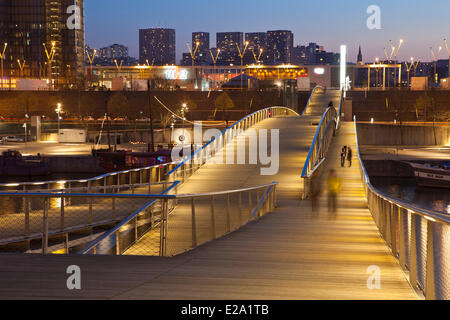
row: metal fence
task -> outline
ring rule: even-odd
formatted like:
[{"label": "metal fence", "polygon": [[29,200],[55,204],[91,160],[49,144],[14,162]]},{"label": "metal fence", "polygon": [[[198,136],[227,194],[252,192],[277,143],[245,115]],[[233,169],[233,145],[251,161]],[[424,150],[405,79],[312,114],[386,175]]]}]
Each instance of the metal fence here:
[{"label": "metal fence", "polygon": [[63,189],[70,193],[76,190],[87,193],[94,187],[102,187],[122,185],[134,185],[147,183],[159,183],[166,180],[167,173],[177,166],[177,163],[173,162],[171,163],[163,164],[142,168],[126,170],[117,172],[104,174],[96,177],[87,179],[54,181],[32,182],[10,183],[0,184],[0,191],[19,191],[23,192],[50,191]]},{"label": "metal fence", "polygon": [[408,273],[408,277],[411,284],[415,289],[419,289],[425,295],[426,299],[450,300],[450,216],[440,212],[419,207],[409,202],[393,198],[388,195],[377,190],[372,186],[361,156],[358,141],[357,125],[355,120],[355,133],[357,141],[358,156],[361,166],[361,174],[364,182],[369,208],[383,238],[391,249],[393,255],[397,257],[403,270]]},{"label": "metal fence", "polygon": [[201,148],[197,150],[168,173],[172,181],[179,180],[183,181],[189,177],[223,149],[230,142],[239,135],[253,126],[258,123],[269,118],[294,115],[299,117],[299,114],[291,109],[284,107],[270,107],[255,112],[237,122],[207,143]]},{"label": "metal fence", "polygon": [[47,252],[44,238],[54,238],[56,243],[60,243],[63,237],[63,242],[68,242],[70,237],[74,239],[73,244],[67,243],[65,247],[74,246],[89,237],[93,238],[103,231],[111,228],[133,212],[150,201],[146,195],[154,193],[159,194],[168,189],[174,183],[166,182],[152,184],[147,183],[141,184],[102,186],[86,188],[73,188],[70,193],[66,189],[47,191],[49,190],[39,190],[24,192],[6,192],[0,193],[0,251],[31,252],[41,249]]},{"label": "metal fence", "polygon": [[[141,211],[134,214],[82,250],[82,254],[101,254],[163,256],[173,256],[181,253],[218,238],[239,228],[251,221],[255,220],[273,210],[276,205],[276,181],[273,184],[237,190],[193,195],[173,195],[169,194],[154,196],[152,201]],[[158,209],[152,210],[153,206],[158,204]]]}]

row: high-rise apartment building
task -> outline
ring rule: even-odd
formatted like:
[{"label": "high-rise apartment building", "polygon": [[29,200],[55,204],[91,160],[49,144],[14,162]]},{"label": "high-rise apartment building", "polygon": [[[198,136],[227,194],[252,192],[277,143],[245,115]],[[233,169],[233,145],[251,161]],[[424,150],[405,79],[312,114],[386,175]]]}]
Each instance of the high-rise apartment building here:
[{"label": "high-rise apartment building", "polygon": [[98,55],[99,53],[99,58],[104,59],[118,59],[127,58],[128,56],[128,47],[121,45],[117,44],[113,44],[113,45],[106,47],[100,49]]},{"label": "high-rise apartment building", "polygon": [[244,38],[242,32],[220,32],[222,33],[217,33],[216,38],[217,49],[220,49],[220,54],[218,60],[218,64],[225,65],[231,65],[229,64],[239,65],[241,60],[240,59],[238,46],[243,52],[244,46],[243,48]]},{"label": "high-rise apartment building", "polygon": [[65,85],[72,86],[84,80],[84,13],[83,0],[0,0],[0,42],[3,50],[5,42],[6,46],[3,73],[5,77],[36,77],[51,79],[55,87]]},{"label": "high-rise apartment building", "polygon": [[270,64],[276,64],[291,63],[291,56],[294,40],[294,36],[292,32],[287,30],[278,30],[274,31],[268,31],[266,36],[267,56],[268,61],[265,63]]},{"label": "high-rise apartment building", "polygon": [[244,58],[245,64],[252,64],[257,62],[261,62],[265,61],[265,54],[267,53],[266,38],[266,32],[254,32],[252,33],[245,33],[245,40],[248,44],[247,51]]},{"label": "high-rise apartment building", "polygon": [[154,64],[155,66],[172,65],[176,63],[176,50],[175,29],[151,28],[149,29],[139,29],[139,47],[140,57],[139,55],[140,64]]},{"label": "high-rise apartment building", "polygon": [[210,52],[209,54],[210,46],[210,34],[207,32],[194,32],[193,34],[192,32],[192,37],[191,50],[195,50],[196,47],[198,42],[198,46],[195,57],[195,65],[199,65],[207,63],[210,59],[209,60]]}]

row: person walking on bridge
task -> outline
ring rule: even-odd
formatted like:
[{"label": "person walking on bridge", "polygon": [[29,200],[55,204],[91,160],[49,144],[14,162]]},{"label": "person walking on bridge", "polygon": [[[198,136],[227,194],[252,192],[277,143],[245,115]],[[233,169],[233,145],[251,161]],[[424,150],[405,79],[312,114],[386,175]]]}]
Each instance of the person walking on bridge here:
[{"label": "person walking on bridge", "polygon": [[347,159],[349,163],[349,167],[352,167],[352,159],[353,153],[352,155],[352,150],[349,146],[347,153]]},{"label": "person walking on bridge", "polygon": [[329,174],[328,181],[328,211],[331,212],[336,213],[337,211],[337,197],[341,189],[341,180],[336,174],[335,169],[331,169]]},{"label": "person walking on bridge", "polygon": [[341,151],[341,167],[345,167],[345,162],[347,154],[347,146],[344,146]]}]

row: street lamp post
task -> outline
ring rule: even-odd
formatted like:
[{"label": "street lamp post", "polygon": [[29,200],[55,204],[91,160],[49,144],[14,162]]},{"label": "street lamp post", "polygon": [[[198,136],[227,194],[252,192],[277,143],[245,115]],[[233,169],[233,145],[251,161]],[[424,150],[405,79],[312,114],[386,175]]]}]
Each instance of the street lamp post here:
[{"label": "street lamp post", "polygon": [[2,53],[0,54],[1,66],[1,89],[3,89],[3,84],[4,70],[3,63],[4,65],[3,59],[4,61],[7,45],[8,45],[5,41],[4,46]]},{"label": "street lamp post", "polygon": [[116,59],[114,59],[114,61],[117,71],[116,77],[120,76],[119,75],[120,70],[121,71],[123,63],[123,60],[121,60],[120,65],[118,63]]},{"label": "street lamp post", "polygon": [[19,66],[21,74],[21,77],[25,76],[23,74],[24,67],[26,66],[26,61],[24,60],[22,64],[20,60],[21,59],[17,59],[17,62]]},{"label": "street lamp post", "polygon": [[[214,66],[214,84],[216,90],[217,88],[216,74],[217,76],[216,67],[216,66],[220,52],[222,50],[218,49],[217,48],[216,55],[215,57],[210,49],[210,54],[212,58]],[[220,73],[219,75],[219,82],[220,80]]]},{"label": "street lamp post", "polygon": [[447,40],[445,38],[444,41],[445,46],[449,59],[449,69],[448,78],[450,78],[450,50],[448,46]]},{"label": "street lamp post", "polygon": [[257,58],[256,55],[253,49],[252,50],[252,51],[255,61],[256,64],[260,64],[260,59],[263,52],[263,48],[260,48],[259,52],[259,56]]},{"label": "street lamp post", "polygon": [[407,86],[409,89],[410,85],[410,72],[414,66],[414,69],[416,69],[418,65],[419,61],[415,62],[413,57],[411,57],[410,60],[411,60],[411,64],[409,66],[408,62],[405,62],[406,66],[407,73],[408,77],[407,82]]},{"label": "street lamp post", "polygon": [[43,44],[48,62],[48,70],[49,84],[49,88],[53,87],[52,86],[52,63],[54,59],[56,51],[55,46],[56,44],[54,40],[51,45],[51,49],[50,52],[48,51],[45,43],[43,43]]},{"label": "street lamp post", "polygon": [[430,49],[434,62],[434,75],[433,75],[435,83],[437,84],[438,83],[437,66],[437,58],[440,53],[442,49],[441,45],[438,49],[437,53],[436,55],[432,47],[430,47]]},{"label": "street lamp post", "polygon": [[[387,53],[386,48],[384,48],[384,51],[388,65],[392,64],[391,63],[392,57],[394,53],[395,49],[392,45],[392,40],[390,40],[391,52],[389,56]],[[391,72],[389,66],[388,69],[388,85],[387,83],[389,89],[390,86],[390,80]]]},{"label": "street lamp post", "polygon": [[[400,39],[399,41],[399,45],[397,47],[393,46],[391,41],[391,47],[394,53],[395,63],[397,65],[397,56],[401,47],[403,43],[403,39]],[[396,66],[394,70],[394,87],[396,87],[397,70],[397,66]],[[400,80],[401,78],[401,68],[400,70]]]},{"label": "street lamp post", "polygon": [[[182,106],[181,110],[182,124],[183,132],[183,136],[185,136],[185,126],[186,114],[189,110],[189,109],[186,103],[183,103]],[[184,147],[184,140],[183,138],[182,144]]]},{"label": "street lamp post", "polygon": [[56,108],[55,111],[57,113],[58,119],[58,140],[59,142],[60,134],[60,124],[61,116],[60,116],[63,111],[62,108],[62,104],[60,103],[58,103]]},{"label": "street lamp post", "polygon": [[94,49],[92,56],[90,55],[88,50],[86,50],[86,52],[88,59],[90,63],[90,75],[91,83],[92,85],[93,79],[93,62],[96,56],[97,51],[98,50]]},{"label": "street lamp post", "polygon": [[241,49],[238,43],[236,43],[236,45],[238,49],[239,55],[241,59],[241,92],[243,89],[243,73],[244,75],[243,68],[243,59],[246,51],[249,44],[249,41],[247,41],[246,40],[244,49],[241,52]]}]

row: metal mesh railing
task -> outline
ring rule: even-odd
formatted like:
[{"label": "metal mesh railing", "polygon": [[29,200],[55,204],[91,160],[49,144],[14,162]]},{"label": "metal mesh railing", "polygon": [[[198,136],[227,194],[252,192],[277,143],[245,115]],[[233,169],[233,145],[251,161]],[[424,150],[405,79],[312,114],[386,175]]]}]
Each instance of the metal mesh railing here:
[{"label": "metal mesh railing", "polygon": [[[165,190],[170,183],[165,182],[156,184],[145,184],[90,187],[89,193],[76,193],[76,188],[70,194],[65,190],[54,190],[50,194],[45,190],[38,190],[31,192],[20,192],[0,193],[0,201],[2,205],[0,209],[0,252],[34,252],[38,250],[49,252],[75,247],[110,228],[150,201],[145,196],[151,191],[159,194]],[[50,242],[60,244],[47,246],[43,239],[44,235]]]},{"label": "metal mesh railing", "polygon": [[116,254],[156,256],[173,256],[181,253],[218,238],[239,228],[251,221],[255,220],[273,210],[276,204],[276,187],[277,183],[245,189],[204,194],[188,195],[180,195],[170,194],[172,189],[176,188],[177,182],[162,195],[155,196],[153,201],[141,212],[129,217],[109,232],[87,246],[80,252],[86,254]]},{"label": "metal mesh railing", "polygon": [[393,255],[397,257],[403,270],[409,272],[409,281],[413,287],[423,292],[427,299],[450,300],[450,216],[444,214],[437,211],[425,209],[417,206],[412,203],[393,198],[377,190],[372,186],[361,157],[358,141],[356,119],[355,121],[355,133],[357,141],[358,156],[361,166],[361,173],[364,184],[370,210],[383,238],[391,249]]}]

